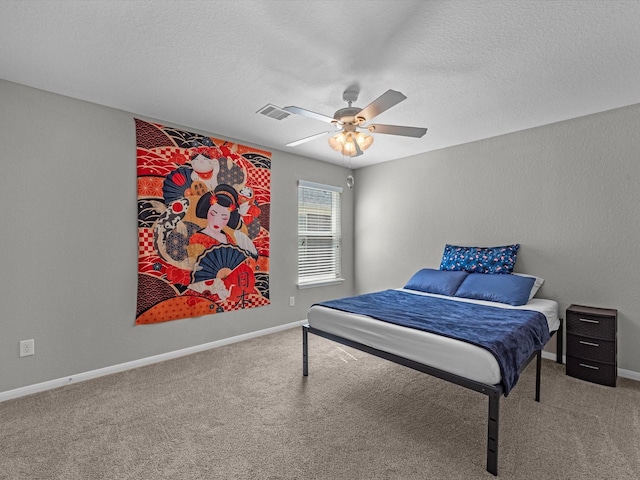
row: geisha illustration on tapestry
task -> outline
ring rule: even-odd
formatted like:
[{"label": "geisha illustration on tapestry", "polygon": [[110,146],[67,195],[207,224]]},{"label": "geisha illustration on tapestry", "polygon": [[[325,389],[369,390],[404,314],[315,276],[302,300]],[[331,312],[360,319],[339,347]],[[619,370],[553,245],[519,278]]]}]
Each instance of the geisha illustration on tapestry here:
[{"label": "geisha illustration on tapestry", "polygon": [[135,119],[137,151],[139,265],[136,325],[148,324],[256,307],[269,304],[269,265],[270,153],[217,139]]}]

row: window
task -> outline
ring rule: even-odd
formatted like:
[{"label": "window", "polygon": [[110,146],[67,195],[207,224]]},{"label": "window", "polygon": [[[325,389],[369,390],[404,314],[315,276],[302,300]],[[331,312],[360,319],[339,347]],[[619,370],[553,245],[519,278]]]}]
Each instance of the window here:
[{"label": "window", "polygon": [[340,224],[341,198],[342,188],[308,182],[300,180],[298,188],[298,286],[302,287],[341,282],[341,256],[340,251],[341,233]]}]

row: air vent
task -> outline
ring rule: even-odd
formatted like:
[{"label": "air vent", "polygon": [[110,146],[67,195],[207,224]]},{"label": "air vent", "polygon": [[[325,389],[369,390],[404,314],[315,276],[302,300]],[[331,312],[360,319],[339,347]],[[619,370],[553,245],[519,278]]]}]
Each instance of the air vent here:
[{"label": "air vent", "polygon": [[289,116],[290,113],[278,107],[271,104],[268,104],[256,112],[277,120],[281,120]]}]

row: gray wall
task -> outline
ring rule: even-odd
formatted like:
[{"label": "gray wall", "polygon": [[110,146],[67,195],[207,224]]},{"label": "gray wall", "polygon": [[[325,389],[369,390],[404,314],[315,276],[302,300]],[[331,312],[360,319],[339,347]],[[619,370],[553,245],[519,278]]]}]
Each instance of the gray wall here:
[{"label": "gray wall", "polygon": [[445,243],[486,246],[521,243],[516,271],[538,275],[546,280],[538,296],[558,300],[562,313],[572,303],[618,309],[618,350],[619,368],[638,373],[640,368],[640,257],[637,247],[640,236],[640,104],[610,111],[356,170],[356,293],[402,286],[414,272],[423,267],[438,268]]},{"label": "gray wall", "polygon": [[[1,228],[0,233],[0,392],[51,380],[303,320],[310,303],[353,293],[353,192],[345,187],[343,199],[343,285],[297,290],[297,179],[344,186],[348,169],[272,150],[270,295],[271,306],[146,326],[134,327],[137,283],[137,212],[134,114],[99,106],[0,80],[0,160],[2,168],[0,179]],[[35,338],[36,356],[18,358],[19,340]],[[296,307],[289,307],[289,296],[296,296]],[[170,121],[157,121],[171,126]]]},{"label": "gray wall", "polygon": [[[536,274],[547,279],[539,295],[559,301],[563,311],[571,302],[619,309],[619,368],[640,373],[640,257],[634,249],[640,230],[640,105],[628,107],[357,170],[355,190],[345,189],[343,203],[344,285],[297,290],[296,279],[297,179],[344,186],[347,169],[272,150],[272,177],[270,306],[134,328],[137,278],[137,229],[134,115],[0,80],[0,163],[1,228],[0,233],[0,392],[152,356],[301,320],[312,302],[344,295],[400,286],[420,267],[438,267],[444,243],[491,245],[518,242],[522,245],[516,270]],[[19,339],[36,339],[36,356],[18,358]],[[288,307],[289,296],[296,296],[296,307]]]}]

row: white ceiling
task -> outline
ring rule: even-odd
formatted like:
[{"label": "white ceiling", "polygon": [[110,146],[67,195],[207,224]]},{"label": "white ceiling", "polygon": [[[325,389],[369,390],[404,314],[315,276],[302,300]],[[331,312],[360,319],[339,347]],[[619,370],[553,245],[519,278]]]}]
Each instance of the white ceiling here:
[{"label": "white ceiling", "polygon": [[[283,0],[0,0],[0,78],[226,137],[355,168],[628,105],[640,103],[640,0],[441,0],[434,1],[322,0],[305,1]],[[409,98],[375,118],[378,123],[428,127],[428,133],[420,139],[378,134],[370,150],[350,161],[329,148],[326,137],[289,148],[284,144],[328,129],[325,123],[295,115],[280,121],[255,113],[269,103],[280,107],[294,105],[330,116],[345,105],[341,93],[351,84],[360,86],[357,106],[362,108],[390,88],[402,92]]]}]

